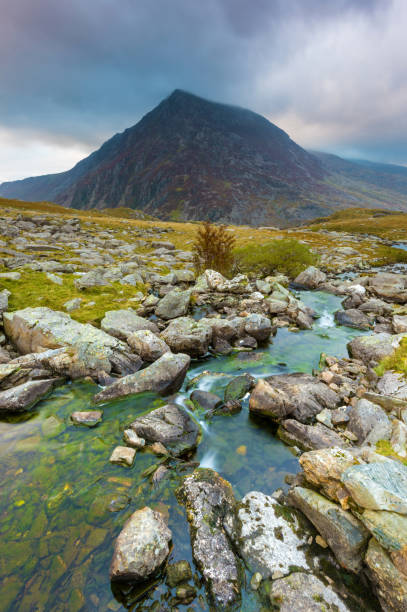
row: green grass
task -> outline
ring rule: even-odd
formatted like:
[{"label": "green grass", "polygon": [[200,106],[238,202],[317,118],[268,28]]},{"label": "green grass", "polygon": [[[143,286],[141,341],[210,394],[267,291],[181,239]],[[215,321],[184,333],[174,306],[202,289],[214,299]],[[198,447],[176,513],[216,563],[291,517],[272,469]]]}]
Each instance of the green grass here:
[{"label": "green grass", "polygon": [[375,369],[378,376],[382,376],[385,372],[389,370],[393,370],[407,376],[407,338],[403,338],[400,343],[399,347],[397,347],[393,353],[387,357],[384,358]]},{"label": "green grass", "polygon": [[388,440],[379,440],[376,445],[376,452],[382,455],[399,461],[407,466],[407,458],[402,457],[395,452]]}]

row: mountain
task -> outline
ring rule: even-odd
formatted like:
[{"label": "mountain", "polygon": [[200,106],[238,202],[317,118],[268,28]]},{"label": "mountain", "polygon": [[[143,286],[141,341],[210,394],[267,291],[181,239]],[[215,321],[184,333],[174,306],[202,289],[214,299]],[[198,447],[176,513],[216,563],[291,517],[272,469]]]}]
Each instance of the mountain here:
[{"label": "mountain", "polygon": [[260,115],[243,108],[211,102],[181,90],[176,90],[134,126],[114,136],[88,157],[66,172],[4,183],[0,187],[0,196],[24,200],[47,200],[78,209],[130,207],[166,220],[200,220],[205,219],[241,224],[263,225],[270,224],[288,225],[328,214],[339,208],[358,206],[407,209],[407,170],[405,176],[396,169],[394,173],[360,162],[350,162],[334,156],[306,151],[295,143],[285,132]]}]

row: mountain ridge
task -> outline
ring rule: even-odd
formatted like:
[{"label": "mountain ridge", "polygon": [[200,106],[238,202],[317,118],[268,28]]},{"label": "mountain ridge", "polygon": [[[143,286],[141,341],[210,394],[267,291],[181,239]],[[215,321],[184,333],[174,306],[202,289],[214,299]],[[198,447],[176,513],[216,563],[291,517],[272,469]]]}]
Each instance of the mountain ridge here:
[{"label": "mountain ridge", "polygon": [[77,209],[128,207],[140,209],[164,220],[204,220],[257,225],[278,223],[282,226],[311,219],[348,206],[385,207],[397,206],[407,211],[407,178],[394,171],[389,179],[389,173],[327,154],[307,151],[294,142],[287,133],[257,113],[240,107],[210,101],[178,89],[141,118],[139,122],[107,140],[101,147],[66,172],[39,176],[0,184],[0,196],[27,200],[46,200]]}]

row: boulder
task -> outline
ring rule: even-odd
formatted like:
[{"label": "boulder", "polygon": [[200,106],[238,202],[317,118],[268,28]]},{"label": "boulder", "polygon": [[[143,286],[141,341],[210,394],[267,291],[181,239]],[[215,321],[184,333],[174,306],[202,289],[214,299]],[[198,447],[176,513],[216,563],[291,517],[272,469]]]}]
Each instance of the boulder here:
[{"label": "boulder", "polygon": [[274,575],[285,575],[289,574],[293,566],[307,570],[311,569],[309,558],[309,546],[307,542],[309,535],[304,528],[304,522],[296,511],[281,505],[273,498],[260,492],[249,492],[237,506],[237,521],[228,527],[228,531],[240,555],[252,573],[259,572],[263,578],[270,578]]},{"label": "boulder", "polygon": [[393,336],[385,332],[376,334],[356,337],[347,344],[349,354],[352,358],[362,360],[365,364],[369,364],[372,361],[379,362],[386,357],[392,354],[398,346],[403,335],[399,335]]},{"label": "boulder", "polygon": [[0,414],[5,413],[19,413],[31,410],[34,406],[50,392],[54,387],[57,381],[54,378],[49,380],[30,381],[6,390],[0,392]]},{"label": "boulder", "polygon": [[8,300],[11,294],[11,292],[6,289],[5,289],[1,291],[0,292],[0,315],[5,312],[8,308]]},{"label": "boulder", "polygon": [[174,353],[185,353],[193,357],[203,357],[208,351],[212,338],[211,326],[202,321],[196,321],[190,317],[180,317],[170,323],[166,329],[162,332],[161,337]]},{"label": "boulder", "polygon": [[217,395],[207,391],[196,389],[191,394],[190,398],[194,405],[196,409],[200,409],[206,412],[212,412],[223,404],[222,399]]},{"label": "boulder", "polygon": [[269,338],[272,332],[272,328],[271,323],[269,319],[263,315],[254,313],[246,317],[244,329],[246,333],[250,336],[254,337],[258,342],[263,342]]},{"label": "boulder", "polygon": [[122,340],[127,340],[129,335],[137,331],[148,330],[154,333],[159,333],[159,330],[157,326],[154,322],[139,316],[132,310],[119,310],[107,311],[101,322],[101,329],[105,331],[105,332]]},{"label": "boulder", "polygon": [[407,517],[393,512],[383,511],[365,510],[358,515],[361,521],[383,548],[387,550],[394,564],[398,570],[404,574],[407,581]]},{"label": "boulder", "polygon": [[84,274],[73,282],[78,289],[84,289],[97,286],[105,286],[109,285],[113,282],[118,281],[122,278],[123,275],[119,268],[96,268]]},{"label": "boulder", "polygon": [[381,316],[384,316],[392,313],[392,307],[387,303],[382,300],[375,298],[371,298],[362,303],[358,308],[359,310],[365,313],[369,313]]},{"label": "boulder", "polygon": [[320,284],[326,282],[326,274],[314,266],[310,266],[305,270],[298,275],[294,280],[294,284],[300,287],[308,289],[315,289]]},{"label": "boulder", "polygon": [[391,446],[396,454],[406,459],[407,455],[407,425],[398,419],[394,419],[392,423],[392,429],[390,441]]},{"label": "boulder", "polygon": [[151,331],[147,329],[134,332],[129,335],[127,339],[127,342],[132,349],[140,356],[143,361],[150,362],[154,362],[167,352],[171,351],[170,350],[169,346],[160,338]]},{"label": "boulder", "polygon": [[407,331],[407,317],[405,314],[404,316],[398,315],[394,315],[392,319],[392,325],[394,333],[398,334],[401,333],[406,333]]},{"label": "boulder", "polygon": [[377,594],[384,612],[402,612],[407,610],[407,576],[397,569],[386,550],[373,538],[370,541],[365,559],[369,572],[369,576],[376,588]]},{"label": "boulder", "polygon": [[243,399],[246,394],[254,387],[256,381],[251,375],[246,373],[236,377],[231,380],[226,386],[224,393],[224,399],[226,402],[232,400],[238,400]]},{"label": "boulder", "polygon": [[282,421],[277,432],[278,436],[287,444],[293,446],[297,446],[301,449],[307,451],[333,447],[346,447],[347,443],[335,432],[320,423],[312,426],[304,424],[293,419],[289,419]]},{"label": "boulder", "polygon": [[368,286],[371,292],[387,301],[399,303],[403,304],[407,302],[407,278],[405,275],[388,273],[382,273],[377,274],[369,279]]},{"label": "boulder", "polygon": [[141,438],[150,443],[160,442],[168,450],[175,455],[181,455],[195,448],[197,445],[199,433],[199,427],[186,411],[174,404],[168,404],[153,410],[147,414],[139,417],[131,423],[130,428]]},{"label": "boulder", "polygon": [[341,325],[358,329],[367,330],[372,327],[372,319],[358,309],[348,309],[346,310],[340,310],[335,312],[335,321],[340,325]]},{"label": "boulder", "polygon": [[349,609],[343,602],[331,587],[327,585],[314,575],[300,572],[295,572],[286,577],[275,580],[271,583],[270,592],[270,601],[274,609],[277,605],[280,612],[349,612]]},{"label": "boulder", "polygon": [[182,317],[187,314],[189,307],[191,295],[191,290],[181,291],[173,290],[166,294],[159,302],[155,311],[156,316],[166,320],[174,319],[178,317]]},{"label": "boulder", "polygon": [[193,474],[186,477],[177,493],[178,500],[185,505],[190,528],[193,556],[196,563],[201,572],[215,609],[221,609],[238,604],[240,597],[239,563],[227,534],[225,526],[233,523],[236,503],[231,485],[211,469],[197,469]]},{"label": "boulder", "polygon": [[106,401],[128,395],[148,391],[152,391],[164,395],[176,392],[181,387],[190,364],[190,356],[183,354],[174,355],[171,353],[165,353],[161,358],[146,368],[140,371],[122,378],[116,382],[110,385],[94,396],[94,401],[99,402]]},{"label": "boulder", "polygon": [[371,463],[364,465],[355,465],[347,469],[342,475],[341,480],[356,503],[363,508],[374,510],[386,510],[403,514],[407,514],[407,466],[397,461],[387,459],[387,460],[375,463]]},{"label": "boulder", "polygon": [[137,371],[140,367],[142,362],[140,357],[131,353],[127,345],[106,333],[89,324],[82,324],[74,320],[66,313],[54,311],[48,308],[28,308],[3,315],[5,332],[8,337],[21,353],[35,353],[57,348],[68,347],[72,350],[64,355],[64,363],[68,374],[73,378],[79,378],[87,375],[96,376],[98,372],[103,371],[108,373],[113,372],[123,375]]},{"label": "boulder", "polygon": [[391,435],[392,428],[390,420],[385,411],[379,406],[362,397],[353,408],[349,412],[349,420],[347,428],[356,436],[359,445],[375,445],[380,439],[388,440]]},{"label": "boulder", "polygon": [[[391,396],[395,400],[407,400],[407,382],[405,376],[401,373],[393,371],[388,371],[383,374],[377,382],[376,387],[380,394],[385,396],[387,395]],[[402,407],[400,403],[398,403],[398,407]]]},{"label": "boulder", "polygon": [[231,280],[228,280],[218,272],[213,270],[205,270],[204,275],[207,287],[210,291],[214,291],[222,293],[232,293],[239,294],[248,292],[248,280],[247,276],[241,274],[235,277]]},{"label": "boulder", "polygon": [[362,570],[364,553],[370,536],[368,531],[360,521],[349,512],[314,491],[297,486],[290,490],[287,501],[305,515],[312,523],[334,553],[340,565],[349,571],[358,573]]},{"label": "boulder", "polygon": [[276,375],[258,381],[250,397],[249,408],[250,412],[264,416],[279,421],[289,416],[301,422],[305,423],[317,415],[324,408],[335,408],[340,402],[338,395],[324,383],[317,378],[307,374],[299,373]]},{"label": "boulder", "polygon": [[151,578],[161,567],[169,554],[169,545],[172,535],[160,513],[152,510],[148,506],[134,512],[126,522],[115,543],[114,552],[110,568],[110,580],[116,580],[140,582]]}]

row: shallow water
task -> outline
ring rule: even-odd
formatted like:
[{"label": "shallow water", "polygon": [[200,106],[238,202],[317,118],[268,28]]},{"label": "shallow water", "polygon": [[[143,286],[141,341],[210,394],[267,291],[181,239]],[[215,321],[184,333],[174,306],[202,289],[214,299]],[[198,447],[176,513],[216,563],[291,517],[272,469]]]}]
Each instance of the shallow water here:
[{"label": "shallow water", "polygon": [[[108,460],[112,449],[120,443],[124,426],[146,410],[166,402],[150,393],[105,404],[103,422],[93,429],[73,427],[68,419],[73,410],[85,410],[91,407],[91,399],[98,387],[87,383],[73,383],[60,388],[40,404],[28,420],[17,422],[0,422],[0,541],[0,608],[5,611],[124,610],[123,593],[113,594],[108,575],[114,540],[128,516],[136,509],[148,505],[161,511],[168,517],[173,536],[172,560],[187,559],[192,562],[188,526],[183,507],[177,504],[174,493],[182,475],[193,468],[181,462],[170,465],[169,476],[154,487],[150,478],[152,467],[161,461],[148,452],[138,452],[133,468],[111,465]],[[341,298],[317,292],[301,292],[301,299],[321,315],[311,331],[291,332],[280,328],[272,344],[259,350],[194,363],[177,398],[183,404],[194,387],[221,394],[230,379],[244,371],[259,377],[294,371],[312,372],[318,365],[321,352],[341,357],[347,354],[346,343],[361,331],[335,326],[332,313],[340,307]],[[201,423],[202,440],[192,460],[214,469],[231,482],[238,497],[256,489],[270,494],[278,487],[285,487],[284,476],[298,470],[298,461],[293,452],[274,436],[274,427],[266,422],[249,416],[246,397],[241,413],[231,416],[218,416],[207,422],[198,412],[193,415]],[[126,593],[125,607],[136,610],[153,610],[170,597],[168,589],[159,578],[143,599],[138,591]],[[244,590],[241,609],[255,611],[261,607],[254,593]],[[199,597],[187,608],[191,610],[209,610],[204,589],[197,582]],[[191,384],[192,378],[207,371],[196,383]],[[338,574],[335,579],[353,581],[347,574],[344,578]]]}]

